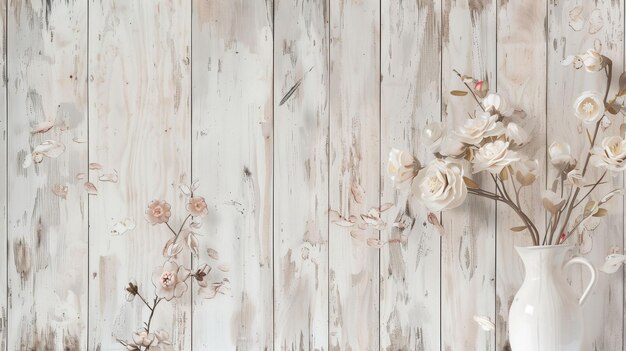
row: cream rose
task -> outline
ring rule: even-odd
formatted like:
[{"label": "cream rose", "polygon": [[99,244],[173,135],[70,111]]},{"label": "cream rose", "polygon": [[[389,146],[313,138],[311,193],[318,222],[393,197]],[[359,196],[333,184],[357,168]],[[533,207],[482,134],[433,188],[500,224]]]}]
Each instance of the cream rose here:
[{"label": "cream rose", "polygon": [[581,94],[577,99],[574,104],[574,108],[576,117],[584,123],[594,123],[598,121],[604,116],[605,110],[603,99],[601,95],[596,92],[586,91]]},{"label": "cream rose", "polygon": [[498,136],[505,132],[502,123],[498,122],[498,115],[495,115],[485,112],[479,114],[474,118],[470,118],[466,119],[462,127],[458,130],[457,135],[459,140],[467,144],[476,145],[480,144],[485,137]]},{"label": "cream rose", "polygon": [[568,143],[559,141],[555,141],[550,145],[548,150],[551,162],[554,166],[561,167],[570,166],[574,164],[575,160],[571,154],[571,148]]},{"label": "cream rose", "polygon": [[413,183],[412,188],[413,194],[418,201],[423,203],[430,211],[439,211],[451,209],[457,207],[462,204],[467,195],[467,188],[463,179],[464,172],[462,167],[454,162],[442,159],[435,159],[425,168],[418,174]]},{"label": "cream rose", "polygon": [[511,116],[514,112],[514,110],[509,104],[501,95],[494,93],[490,93],[484,98],[483,103],[485,110],[495,114],[496,113],[505,117]]},{"label": "cream rose", "polygon": [[438,122],[431,122],[426,125],[421,134],[423,144],[429,147],[432,152],[438,152],[442,141],[444,138],[444,128],[442,124]]},{"label": "cream rose", "polygon": [[594,166],[607,169],[614,172],[624,171],[626,168],[626,140],[625,140],[618,136],[605,137],[600,146],[593,149],[590,161]]},{"label": "cream rose", "polygon": [[397,149],[392,149],[389,154],[389,158],[387,167],[387,171],[390,178],[394,183],[397,188],[408,188],[416,175],[417,175],[420,166],[418,161],[410,154],[408,152]]},{"label": "cream rose", "polygon": [[512,163],[520,160],[520,158],[516,152],[509,150],[510,143],[501,140],[497,140],[493,142],[487,143],[478,149],[473,159],[474,173],[477,173],[483,171],[489,171],[490,173],[497,174],[501,172],[503,168]]},{"label": "cream rose", "polygon": [[439,149],[439,153],[442,155],[452,157],[460,157],[465,153],[467,149],[467,145],[462,142],[458,140],[458,136],[454,134],[448,134],[444,136]]}]

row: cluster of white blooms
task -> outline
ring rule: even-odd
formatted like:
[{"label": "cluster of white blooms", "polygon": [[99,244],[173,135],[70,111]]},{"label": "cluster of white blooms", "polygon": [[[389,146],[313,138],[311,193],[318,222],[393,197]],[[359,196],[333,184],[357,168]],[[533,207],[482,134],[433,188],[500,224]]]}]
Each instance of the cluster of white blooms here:
[{"label": "cluster of white blooms", "polygon": [[[414,200],[423,204],[431,211],[440,211],[454,208],[462,204],[468,193],[497,197],[506,195],[484,191],[469,177],[469,173],[487,172],[506,189],[504,182],[508,179],[522,187],[532,184],[537,178],[538,161],[528,157],[521,150],[530,140],[530,133],[522,127],[515,109],[501,94],[490,92],[487,82],[459,75],[469,91],[453,91],[452,95],[463,96],[470,92],[478,104],[477,108],[456,129],[450,128],[439,122],[432,122],[425,126],[421,133],[421,141],[435,157],[424,165],[408,152],[394,149],[389,154],[388,172],[391,179],[398,188],[409,189]],[[551,164],[557,168],[560,178],[574,189],[585,186],[584,175],[587,164],[613,172],[626,170],[626,141],[623,136],[609,136],[598,142],[589,150],[589,155],[585,162],[578,162],[569,144],[563,141],[554,141],[547,150]],[[609,79],[606,94],[594,91],[585,91],[574,101],[573,114],[584,128],[598,126],[606,120],[607,113],[618,113],[610,107],[621,94],[626,96],[626,87],[622,88],[613,100],[606,101],[610,85]],[[593,49],[584,53],[566,58],[563,64],[586,69],[589,73],[606,70],[609,76],[611,61]],[[542,193],[545,208],[550,212],[562,212],[566,201],[550,189]]]},{"label": "cluster of white blooms", "polygon": [[514,164],[519,164],[516,170],[523,183],[532,183],[536,177],[537,162],[529,160],[516,151],[529,141],[529,133],[513,120],[514,109],[503,96],[496,93],[487,93],[485,81],[473,81],[475,98],[480,99],[480,109],[466,119],[457,130],[449,130],[440,122],[429,123],[422,131],[421,140],[436,157],[422,168],[419,161],[407,152],[395,149],[389,153],[388,173],[398,188],[409,188],[415,199],[433,211],[452,209],[462,204],[468,194],[465,161],[469,162],[473,173],[485,171],[494,174],[500,174],[506,168]]}]

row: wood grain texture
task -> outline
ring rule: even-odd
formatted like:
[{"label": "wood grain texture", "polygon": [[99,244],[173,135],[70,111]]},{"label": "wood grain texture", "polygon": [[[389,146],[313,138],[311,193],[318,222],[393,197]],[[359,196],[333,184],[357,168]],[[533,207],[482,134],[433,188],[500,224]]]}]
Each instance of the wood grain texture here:
[{"label": "wood grain texture", "polygon": [[[211,300],[204,300],[194,297],[193,316],[193,347],[198,350],[208,349],[223,350],[273,350],[273,252],[272,248],[273,208],[273,80],[273,14],[272,1],[256,0],[193,1],[193,131],[192,138],[193,160],[193,174],[200,182],[200,191],[205,194],[212,209],[203,228],[208,232],[205,240],[212,249],[217,250],[229,268],[225,274],[230,280],[231,289],[227,295]],[[200,256],[207,260],[206,251]]]},{"label": "wood grain texture", "polygon": [[[381,9],[381,168],[381,203],[393,202],[400,204],[385,215],[390,223],[381,233],[381,239],[387,244],[381,249],[380,328],[382,350],[438,350],[440,341],[440,233],[426,221],[428,211],[421,206],[403,206],[407,199],[404,193],[395,189],[386,172],[387,161],[385,156],[391,148],[409,150],[424,162],[433,157],[420,142],[420,131],[428,122],[437,122],[441,120],[440,52],[440,3],[429,1],[407,2],[383,1]],[[393,222],[407,223],[406,228],[391,227]]]},{"label": "wood grain texture", "polygon": [[[342,0],[331,2],[330,11],[330,167],[330,207],[346,218],[353,216],[357,218],[371,207],[379,207],[380,173],[380,75],[380,41],[380,10],[378,1],[370,0],[357,1]],[[366,239],[379,240],[379,231],[368,228],[357,235],[360,239],[353,239],[349,229],[332,224],[329,231],[329,310],[330,350],[379,350],[379,251],[366,244]]]},{"label": "wood grain texture", "polygon": [[[149,311],[137,301],[126,302],[124,289],[129,279],[136,279],[144,296],[153,297],[152,271],[163,263],[162,247],[170,235],[166,227],[148,225],[143,214],[150,200],[163,199],[172,205],[171,225],[178,227],[185,215],[186,200],[178,186],[199,180],[197,195],[204,196],[210,208],[199,234],[203,248],[197,260],[185,254],[178,259],[194,266],[206,261],[212,266],[211,281],[227,279],[228,283],[213,299],[206,299],[194,283],[179,301],[160,304],[152,328],[168,330],[176,350],[417,350],[421,351],[508,350],[507,311],[525,273],[513,246],[531,244],[525,234],[508,231],[520,223],[504,205],[470,197],[461,208],[442,214],[443,235],[427,221],[428,211],[420,205],[406,206],[407,198],[394,188],[385,171],[390,148],[408,149],[426,163],[432,157],[420,143],[420,130],[429,122],[440,121],[457,128],[476,105],[470,97],[453,97],[448,91],[465,88],[453,70],[489,81],[491,89],[503,94],[514,107],[527,111],[522,123],[533,132],[530,154],[540,160],[539,178],[525,203],[540,230],[546,224],[538,193],[552,178],[545,147],[555,139],[569,140],[576,155],[584,156],[585,130],[573,116],[572,102],[584,89],[604,89],[603,75],[561,66],[562,58],[594,47],[614,60],[614,82],[624,69],[624,0],[579,1],[433,0],[155,0],[151,1],[97,0],[0,1],[0,67],[6,78],[0,81],[0,256],[0,350],[117,350],[148,317]],[[584,307],[586,321],[584,350],[624,350],[624,270],[612,276],[600,273],[598,285]],[[624,248],[624,199],[613,199],[610,217],[588,226],[576,240],[577,250],[599,267],[608,253]],[[400,204],[383,214],[385,229],[334,224],[337,214],[356,222],[371,208],[390,202]],[[67,149],[60,155],[24,169],[21,164],[34,147],[48,139],[62,142]],[[111,235],[113,224],[132,217],[137,227],[121,235]],[[577,267],[569,275],[572,285],[580,291],[589,277]],[[472,317],[485,316],[495,323],[495,331],[483,331]],[[51,131],[31,134],[31,128],[43,121],[54,121]],[[616,177],[600,189],[624,186],[623,177]],[[98,194],[86,195],[85,181],[94,183]],[[603,134],[617,134],[620,117]],[[118,182],[100,181],[104,174],[116,174]],[[403,231],[392,225],[399,221],[409,225]],[[87,170],[90,163],[102,164],[103,169]]]},{"label": "wood grain texture", "polygon": [[[571,67],[560,66],[560,61],[566,56],[585,52],[588,48],[596,48],[614,61],[613,81],[616,82],[624,66],[624,1],[599,1],[595,3],[571,1],[550,1],[548,6],[548,53],[547,97],[548,109],[547,140],[566,140],[570,142],[573,155],[582,160],[588,147],[585,128],[573,115],[573,103],[583,91],[592,90],[604,92],[606,82],[604,72],[589,73],[584,69],[576,70]],[[583,350],[616,350],[622,348],[623,288],[623,278],[622,274],[607,275],[600,272],[598,276],[598,282],[584,306],[585,324]],[[623,248],[623,202],[613,200],[609,205],[609,216],[585,226],[580,235],[576,235],[570,240],[577,246],[574,253],[580,254],[586,257],[598,268],[604,262],[604,258],[615,247]],[[572,268],[569,276],[574,287],[581,293],[588,281],[588,274],[585,269]],[[621,187],[623,183],[621,175],[607,179],[610,183],[598,187],[598,198],[614,187]],[[609,129],[600,132],[599,141],[608,135],[617,135],[621,118],[612,118],[614,123]],[[600,178],[601,172],[592,167],[587,177],[590,182]],[[582,27],[572,20],[578,10],[583,18]],[[610,97],[617,89],[614,85]]]},{"label": "wood grain texture", "polygon": [[274,265],[274,342],[276,350],[328,350],[328,142],[329,112],[328,108],[329,52],[328,0],[302,1],[283,0],[275,2],[274,70],[274,131],[275,135],[274,194]]},{"label": "wood grain texture", "polygon": [[[87,194],[74,180],[75,173],[87,171],[87,146],[72,142],[73,137],[87,137],[87,61],[86,50],[87,40],[87,1],[61,2],[48,6],[41,2],[9,1],[7,22],[9,55],[7,68],[8,84],[11,88],[8,94],[8,127],[10,131],[8,139],[8,227],[9,255],[8,259],[9,319],[8,350],[85,349],[87,337],[87,248]],[[22,163],[31,150],[44,140],[54,140],[65,145],[65,150],[57,159],[46,158],[40,163],[22,169]],[[43,121],[53,121],[56,126],[46,133],[31,134],[31,127]],[[56,183],[68,187],[67,197],[63,198],[52,193]]]},{"label": "wood grain texture", "polygon": [[[493,323],[495,315],[495,204],[491,201],[470,196],[467,202],[461,207],[443,214],[442,223],[446,229],[441,246],[441,318],[442,350],[495,350],[495,339],[493,333],[483,331],[473,320],[474,316],[488,317]],[[468,3],[447,0],[443,2],[442,56],[442,84],[443,120],[450,126],[459,126],[476,106],[471,97],[453,97],[449,92],[463,87],[462,83],[452,70],[456,69],[463,74],[467,74],[494,83],[496,70],[496,28],[495,23],[496,9],[495,2],[490,0],[472,1]],[[490,178],[487,176],[477,179],[488,185]],[[471,174],[469,168],[466,173]]]},{"label": "wood grain texture", "polygon": [[7,350],[8,322],[8,267],[8,243],[7,228],[8,200],[7,196],[8,188],[7,184],[8,166],[7,160],[8,152],[8,131],[7,98],[6,64],[7,44],[6,40],[7,22],[7,0],[2,0],[0,3],[0,28],[1,32],[0,39],[0,70],[4,78],[0,82],[0,258],[3,268],[0,268],[0,350]]},{"label": "wood grain texture", "polygon": [[[124,289],[130,279],[136,279],[140,292],[150,299],[154,297],[154,286],[151,278],[153,270],[164,264],[163,247],[171,235],[164,225],[149,225],[144,216],[148,204],[155,199],[164,200],[171,204],[171,225],[177,227],[184,218],[186,204],[178,186],[190,183],[191,159],[190,69],[191,11],[189,2],[185,0],[140,2],[91,0],[89,12],[90,33],[89,38],[89,162],[102,164],[103,170],[90,170],[89,179],[98,189],[98,194],[90,196],[90,255],[89,267],[90,289],[90,331],[89,350],[107,350],[121,348],[115,339],[130,340],[134,330],[141,328],[150,311],[138,301],[126,302]],[[191,346],[191,325],[190,290],[180,300],[162,303],[155,314],[152,329],[167,329],[176,350],[189,350]],[[120,235],[111,235],[112,225],[126,218],[132,218],[136,223],[136,229]],[[118,183],[99,181],[100,174],[117,172]],[[189,255],[178,260],[189,262]]]},{"label": "wood grain texture", "polygon": [[[543,236],[545,225],[545,212],[541,204],[540,194],[546,185],[545,167],[546,157],[546,36],[547,8],[545,2],[518,2],[498,1],[497,80],[497,91],[518,110],[523,110],[526,115],[522,118],[515,118],[514,122],[524,127],[533,137],[529,145],[525,146],[524,151],[530,158],[538,160],[539,167],[536,182],[532,185],[521,190],[521,206],[530,216]],[[522,222],[512,209],[503,204],[498,204],[497,212],[496,281],[496,350],[506,350],[511,348],[508,342],[508,312],[515,294],[522,284],[524,277],[524,268],[514,246],[532,246],[532,241],[527,231],[520,233],[511,232],[510,228],[520,226]],[[508,192],[514,191],[512,185],[507,181]]]}]

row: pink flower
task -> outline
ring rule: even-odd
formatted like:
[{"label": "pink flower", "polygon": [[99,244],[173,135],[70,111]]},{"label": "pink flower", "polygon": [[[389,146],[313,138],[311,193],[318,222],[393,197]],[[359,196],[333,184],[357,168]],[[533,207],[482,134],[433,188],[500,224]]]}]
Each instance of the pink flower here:
[{"label": "pink flower", "polygon": [[204,198],[202,197],[197,196],[190,198],[190,199],[187,205],[187,209],[192,216],[203,216],[207,214],[208,212],[207,205]]},{"label": "pink flower", "polygon": [[154,271],[152,277],[153,283],[155,287],[155,292],[157,296],[164,298],[168,301],[175,297],[178,298],[186,291],[187,285],[185,281],[190,276],[190,271],[173,261],[168,261],[161,267],[157,267]]},{"label": "pink flower", "polygon": [[168,222],[171,214],[170,210],[171,206],[167,202],[159,200],[153,200],[149,205],[145,212],[146,218],[152,225],[164,223]]}]

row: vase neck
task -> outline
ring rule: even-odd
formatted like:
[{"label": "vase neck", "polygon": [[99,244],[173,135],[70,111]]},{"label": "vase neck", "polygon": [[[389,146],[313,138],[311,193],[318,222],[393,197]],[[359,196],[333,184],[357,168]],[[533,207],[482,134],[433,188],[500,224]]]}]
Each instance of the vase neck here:
[{"label": "vase neck", "polygon": [[522,260],[526,271],[526,276],[529,277],[537,276],[546,274],[561,274],[567,253],[571,248],[571,246],[559,245],[553,245],[549,246],[517,247],[515,247]]}]

